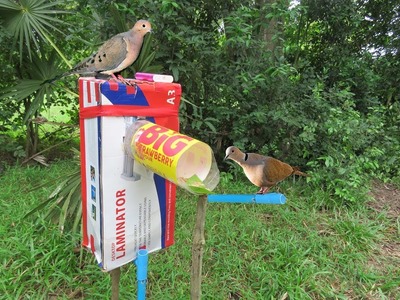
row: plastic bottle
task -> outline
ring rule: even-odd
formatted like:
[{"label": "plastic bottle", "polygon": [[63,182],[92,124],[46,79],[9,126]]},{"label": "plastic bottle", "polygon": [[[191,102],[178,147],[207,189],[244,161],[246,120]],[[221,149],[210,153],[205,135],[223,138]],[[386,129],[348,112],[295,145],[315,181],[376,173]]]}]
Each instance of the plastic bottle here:
[{"label": "plastic bottle", "polygon": [[163,177],[195,194],[208,194],[219,184],[219,172],[211,147],[205,143],[164,127],[145,120],[137,120],[127,131],[125,138],[125,152],[136,161],[142,164],[152,171]]}]

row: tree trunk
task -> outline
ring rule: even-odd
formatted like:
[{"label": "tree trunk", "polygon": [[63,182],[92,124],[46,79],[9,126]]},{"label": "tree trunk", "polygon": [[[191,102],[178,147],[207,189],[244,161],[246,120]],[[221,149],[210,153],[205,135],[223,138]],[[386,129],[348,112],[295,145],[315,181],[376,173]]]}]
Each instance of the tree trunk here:
[{"label": "tree trunk", "polygon": [[[281,37],[283,34],[283,21],[278,8],[281,7],[289,7],[289,0],[256,0],[256,5],[261,11],[260,17],[260,21],[261,25],[259,35],[260,40],[266,43],[266,50],[272,53],[272,57],[279,57],[283,55],[282,46],[282,41]],[[267,16],[268,14],[272,14],[272,16]]]},{"label": "tree trunk", "polygon": [[[28,158],[37,153],[38,144],[39,140],[38,129],[38,125],[35,124],[29,120],[27,120],[26,123],[26,135],[25,148],[25,152],[26,158]],[[24,100],[24,108],[26,114],[29,110],[31,104],[31,100],[28,98]]]}]

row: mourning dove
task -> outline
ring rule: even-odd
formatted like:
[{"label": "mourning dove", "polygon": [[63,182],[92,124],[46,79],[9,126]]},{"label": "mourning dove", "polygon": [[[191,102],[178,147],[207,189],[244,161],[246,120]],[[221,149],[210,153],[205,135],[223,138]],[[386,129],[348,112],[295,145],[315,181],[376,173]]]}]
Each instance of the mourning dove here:
[{"label": "mourning dove", "polygon": [[145,34],[152,31],[151,24],[148,20],[138,20],[135,24],[129,31],[118,34],[114,36],[103,44],[96,53],[81,62],[69,71],[46,82],[51,82],[59,78],[73,74],[93,74],[97,76],[101,74],[109,75],[116,79],[114,74],[125,69],[135,62],[139,55],[141,50]]},{"label": "mourning dove", "polygon": [[295,167],[293,167],[288,164],[271,157],[253,153],[243,153],[241,150],[234,146],[229,146],[226,150],[225,160],[230,159],[239,164],[243,169],[246,176],[252,183],[261,188],[256,194],[265,194],[274,185],[292,175],[308,176],[308,175],[300,171]]}]

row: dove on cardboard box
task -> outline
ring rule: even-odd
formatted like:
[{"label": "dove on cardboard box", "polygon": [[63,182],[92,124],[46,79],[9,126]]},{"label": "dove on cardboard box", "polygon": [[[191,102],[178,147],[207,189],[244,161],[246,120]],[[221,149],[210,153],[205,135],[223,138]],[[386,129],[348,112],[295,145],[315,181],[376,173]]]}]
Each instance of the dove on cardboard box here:
[{"label": "dove on cardboard box", "polygon": [[[131,86],[116,82],[87,77],[79,79],[81,150],[83,246],[91,250],[101,268],[106,272],[130,262],[136,258],[139,249],[147,249],[150,253],[174,244],[174,230],[176,189],[175,185],[136,162],[132,162],[125,152],[123,146],[126,129],[136,121],[136,117],[145,117],[150,121],[165,127],[179,131],[178,111],[180,102],[181,88],[180,84],[140,81],[131,81]],[[136,176],[125,176],[130,170]]]}]

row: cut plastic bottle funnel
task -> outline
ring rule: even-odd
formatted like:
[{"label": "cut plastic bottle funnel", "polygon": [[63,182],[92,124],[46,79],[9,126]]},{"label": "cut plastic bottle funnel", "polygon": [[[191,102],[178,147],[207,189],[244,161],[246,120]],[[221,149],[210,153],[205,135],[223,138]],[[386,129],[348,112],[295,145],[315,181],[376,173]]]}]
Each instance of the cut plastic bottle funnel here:
[{"label": "cut plastic bottle funnel", "polygon": [[138,120],[129,129],[125,138],[125,145],[127,153],[132,156],[135,160],[154,172],[183,188],[195,194],[208,194],[219,184],[219,171],[211,147],[205,143],[164,127],[145,120]]}]

